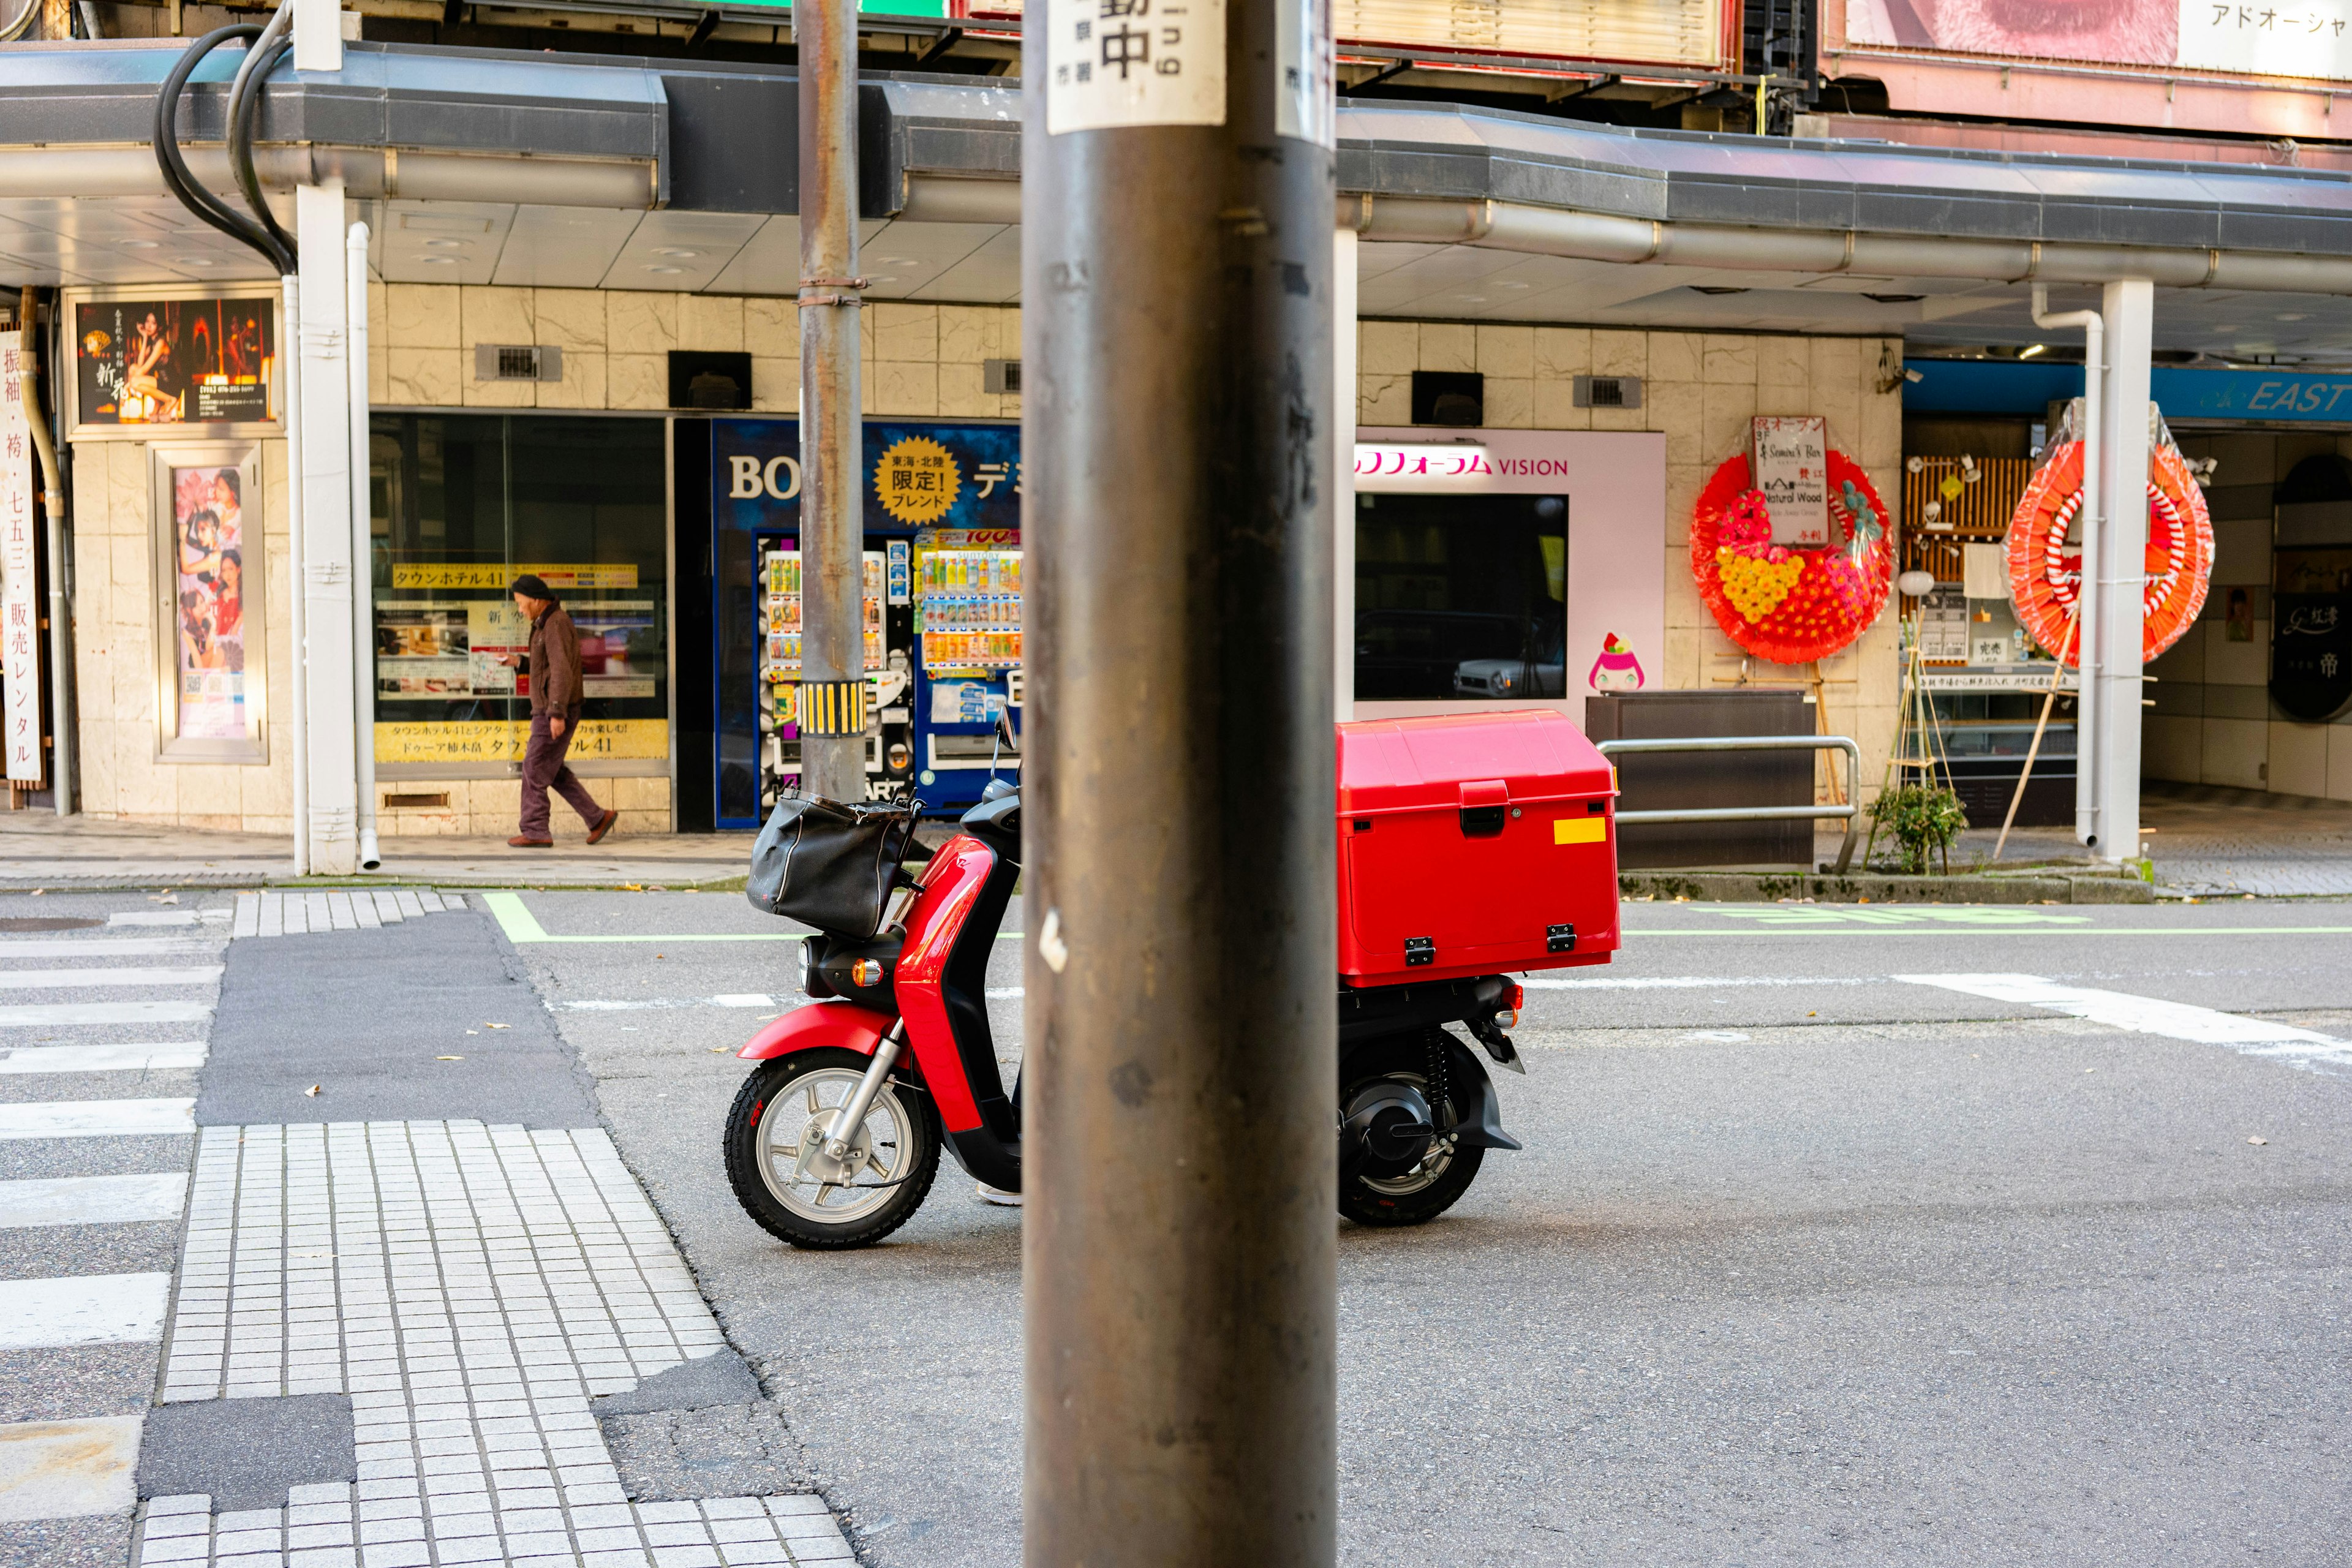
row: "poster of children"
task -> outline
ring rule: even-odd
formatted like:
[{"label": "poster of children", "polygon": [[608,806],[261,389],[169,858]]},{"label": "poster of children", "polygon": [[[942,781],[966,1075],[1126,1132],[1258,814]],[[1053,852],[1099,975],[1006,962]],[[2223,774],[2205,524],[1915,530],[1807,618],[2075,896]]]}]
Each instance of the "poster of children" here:
[{"label": "poster of children", "polygon": [[241,472],[236,467],[187,467],[173,471],[173,529],[176,564],[175,663],[179,692],[179,738],[243,740],[247,734],[245,687],[245,578]]}]

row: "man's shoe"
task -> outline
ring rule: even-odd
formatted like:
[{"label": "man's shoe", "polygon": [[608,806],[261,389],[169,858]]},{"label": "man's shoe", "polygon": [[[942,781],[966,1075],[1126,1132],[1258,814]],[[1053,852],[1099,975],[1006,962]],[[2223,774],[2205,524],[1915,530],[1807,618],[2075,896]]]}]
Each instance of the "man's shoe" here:
[{"label": "man's shoe", "polygon": [[550,838],[530,837],[518,834],[508,840],[509,847],[520,848],[532,848],[553,847],[553,841]]},{"label": "man's shoe", "polygon": [[587,836],[586,843],[591,846],[598,844],[609,832],[616,822],[620,814],[616,807],[607,810],[600,822]]}]

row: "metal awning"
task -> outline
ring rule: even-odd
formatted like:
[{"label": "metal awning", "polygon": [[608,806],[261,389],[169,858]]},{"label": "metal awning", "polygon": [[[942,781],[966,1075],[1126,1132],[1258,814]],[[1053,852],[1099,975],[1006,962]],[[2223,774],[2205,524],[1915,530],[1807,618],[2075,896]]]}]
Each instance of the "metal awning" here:
[{"label": "metal awning", "polygon": [[[1612,128],[1519,112],[1393,101],[1341,101],[1341,220],[1360,229],[1360,307],[1363,315],[1902,336],[1918,345],[2033,342],[2025,282],[2047,280],[2064,305],[2071,287],[2134,273],[2158,279],[2159,349],[2343,360],[2352,346],[2352,179],[2331,172],[2146,159],[2096,159]],[[273,79],[260,124],[266,184],[337,174],[367,206],[388,279],[783,295],[796,282],[795,84],[791,72],[758,66],[353,43],[342,71]],[[0,283],[138,282],[261,275],[261,263],[184,213],[163,194],[145,143],[154,92],[178,49],[128,41],[0,47]],[[1004,80],[923,75],[867,78],[862,170],[874,297],[986,303],[1017,299],[1021,93]],[[189,94],[189,137],[215,136],[233,51],[222,51]],[[191,161],[226,188],[225,159],[198,148]]]}]

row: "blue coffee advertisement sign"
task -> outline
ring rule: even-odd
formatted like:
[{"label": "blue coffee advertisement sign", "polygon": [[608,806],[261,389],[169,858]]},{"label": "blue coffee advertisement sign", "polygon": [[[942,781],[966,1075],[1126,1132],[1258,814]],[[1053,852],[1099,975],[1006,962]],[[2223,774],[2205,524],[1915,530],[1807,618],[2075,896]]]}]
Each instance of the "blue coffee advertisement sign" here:
[{"label": "blue coffee advertisement sign", "polygon": [[[1018,530],[1020,523],[1020,426],[1016,423],[867,420],[864,426],[865,526],[868,532],[909,531],[919,529]],[[714,420],[712,433],[713,516],[722,531],[797,532],[803,481],[797,420]]]}]

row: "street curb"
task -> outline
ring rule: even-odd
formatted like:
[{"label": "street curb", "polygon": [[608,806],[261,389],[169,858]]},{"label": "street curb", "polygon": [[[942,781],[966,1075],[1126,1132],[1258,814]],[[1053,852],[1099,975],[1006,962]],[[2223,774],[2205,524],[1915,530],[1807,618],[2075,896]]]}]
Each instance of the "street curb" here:
[{"label": "street curb", "polygon": [[1835,903],[1872,902],[2000,905],[2058,903],[2086,904],[2153,904],[2155,888],[2136,879],[2095,875],[1907,876],[1871,873],[1834,874],[1664,870],[1621,872],[1620,889],[1622,898],[1715,902],[1801,900]]}]

